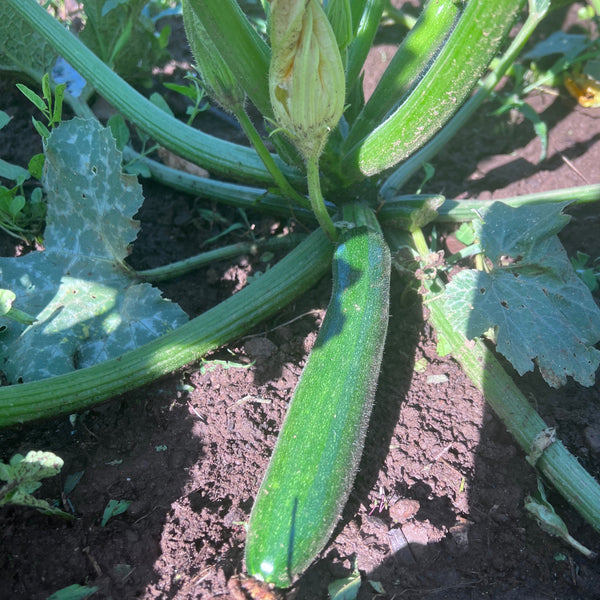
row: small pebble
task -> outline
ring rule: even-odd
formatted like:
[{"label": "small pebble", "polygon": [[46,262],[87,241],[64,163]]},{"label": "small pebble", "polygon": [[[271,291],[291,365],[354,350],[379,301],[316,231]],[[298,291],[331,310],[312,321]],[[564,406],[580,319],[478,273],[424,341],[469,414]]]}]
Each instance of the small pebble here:
[{"label": "small pebble", "polygon": [[448,382],[448,376],[444,374],[439,374],[435,375],[432,375],[428,376],[426,380],[427,384],[433,385],[442,384]]},{"label": "small pebble", "polygon": [[251,359],[258,359],[267,358],[273,355],[277,349],[277,346],[270,340],[264,337],[255,337],[248,339],[244,345],[245,351]]},{"label": "small pebble", "polygon": [[418,500],[408,499],[399,499],[394,505],[390,506],[389,511],[390,516],[394,521],[402,523],[416,515],[420,509],[420,503]]},{"label": "small pebble", "polygon": [[584,428],[584,435],[586,443],[590,451],[594,453],[600,453],[600,425],[590,425]]}]

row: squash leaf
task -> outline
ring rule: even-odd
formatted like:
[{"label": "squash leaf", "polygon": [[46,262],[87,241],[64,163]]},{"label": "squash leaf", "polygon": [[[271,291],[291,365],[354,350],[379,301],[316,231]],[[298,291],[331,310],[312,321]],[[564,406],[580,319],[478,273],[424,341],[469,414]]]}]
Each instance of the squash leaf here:
[{"label": "squash leaf", "polygon": [[35,32],[33,28],[5,2],[0,2],[0,70],[24,72],[36,79],[40,79],[43,74],[51,69],[57,56],[51,45]]},{"label": "squash leaf", "polygon": [[163,298],[159,290],[148,284],[139,282],[124,261],[140,226],[133,217],[143,202],[141,187],[134,176],[122,174],[121,157],[110,131],[96,121],[77,118],[62,124],[52,132],[45,149],[46,161],[44,180],[48,202],[45,250],[16,258],[0,258],[0,281],[16,295],[19,308],[38,319],[30,327],[7,319],[0,335],[0,366],[11,383],[36,380],[61,374],[116,357],[145,343],[187,321],[185,313],[175,304]]},{"label": "squash leaf", "polygon": [[553,387],[564,385],[568,375],[587,387],[593,385],[595,373],[600,363],[600,353],[594,346],[600,339],[600,312],[586,286],[575,273],[557,234],[570,219],[561,212],[569,203],[553,203],[515,208],[497,201],[482,215],[483,220],[475,223],[476,234],[490,267],[489,271],[463,270],[453,277],[445,292],[445,302],[448,318],[452,320],[456,329],[470,339],[482,335],[492,327],[495,331],[497,350],[507,358],[521,375],[533,369],[535,361],[547,383]]}]

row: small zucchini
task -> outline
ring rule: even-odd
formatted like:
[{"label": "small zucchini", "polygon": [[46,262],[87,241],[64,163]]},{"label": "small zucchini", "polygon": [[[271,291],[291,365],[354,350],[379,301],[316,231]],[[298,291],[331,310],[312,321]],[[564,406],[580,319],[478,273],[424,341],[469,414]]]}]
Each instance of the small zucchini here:
[{"label": "small zucchini", "polygon": [[372,213],[364,207],[354,206],[348,211],[360,225],[348,231],[337,248],[333,260],[333,292],[324,321],[296,389],[264,479],[254,503],[248,527],[245,558],[248,575],[281,587],[288,587],[295,576],[303,572],[327,543],[350,493],[361,456],[368,423],[373,403],[388,322],[390,263],[389,250],[378,227],[361,225],[375,222]]}]

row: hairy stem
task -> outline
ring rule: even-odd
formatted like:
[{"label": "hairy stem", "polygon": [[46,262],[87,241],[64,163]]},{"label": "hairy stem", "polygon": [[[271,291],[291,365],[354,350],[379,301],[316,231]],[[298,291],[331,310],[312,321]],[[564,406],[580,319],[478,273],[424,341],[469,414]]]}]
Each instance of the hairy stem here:
[{"label": "hairy stem", "polygon": [[[430,293],[424,300],[429,311],[429,321],[433,326],[439,338],[443,338],[453,357],[460,365],[476,388],[481,392],[492,409],[527,455],[531,453],[537,439],[547,429],[547,425],[531,405],[485,343],[479,337],[471,342],[454,329],[447,317],[443,296]],[[600,532],[600,486],[558,439],[545,449],[535,464],[539,471],[588,523]],[[430,253],[420,228],[413,235],[413,242],[422,259]]]},{"label": "hairy stem", "polygon": [[[446,199],[436,208],[437,214],[435,222],[459,223],[472,221],[477,215],[477,211],[485,209],[495,202],[501,202],[513,207],[528,205],[543,204],[550,202],[562,202],[570,200],[575,204],[583,204],[600,201],[600,184],[592,184],[590,185],[560,189],[495,200],[482,200],[468,199],[462,200]],[[414,212],[422,209],[429,200],[436,196],[426,195],[410,195],[397,197],[384,203],[378,211],[378,217],[383,224],[401,227],[406,226]]]},{"label": "hairy stem", "polygon": [[[474,344],[468,344],[466,338],[454,330],[445,315],[443,300],[438,298],[428,302],[429,320],[436,330],[448,342],[453,357],[461,366],[471,381],[484,396],[490,406],[516,440],[526,454],[530,453],[535,440],[548,426],[534,409],[499,362],[481,339],[476,339]],[[600,532],[600,486],[558,439],[546,448],[536,464],[538,470],[587,522]]]},{"label": "hairy stem", "polygon": [[[253,149],[219,139],[192,128],[164,112],[135,90],[105,64],[92,52],[48,13],[34,0],[6,0],[17,13],[23,18],[41,35],[102,95],[126,117],[159,143],[175,153],[213,172],[236,179],[269,182],[273,179]],[[292,169],[276,158],[280,168],[290,180],[303,181],[300,173]]]},{"label": "hairy stem", "polygon": [[310,209],[292,207],[288,201],[277,195],[270,193],[267,189],[254,187],[220,180],[202,177],[178,170],[143,156],[126,146],[123,151],[124,159],[129,162],[139,162],[148,168],[152,178],[161,183],[174,189],[193,195],[200,195],[205,198],[217,201],[227,205],[250,210],[255,210],[264,214],[287,218],[291,217],[303,222],[314,223],[315,217]]},{"label": "hairy stem", "polygon": [[382,196],[388,198],[399,192],[405,184],[423,165],[434,157],[466,123],[498,84],[502,77],[513,63],[533,32],[547,13],[547,5],[545,10],[531,10],[532,1],[530,4],[530,11],[526,20],[506,51],[495,64],[494,68],[480,85],[477,91],[434,138],[419,150],[413,154],[397,169],[390,176],[384,183],[380,191]]},{"label": "hairy stem", "polygon": [[207,353],[244,334],[315,284],[331,267],[333,247],[322,231],[317,230],[301,243],[275,266],[238,293],[177,329],[117,358],[75,372],[36,382],[0,387],[0,428],[38,419],[48,418],[81,410],[135,388],[139,387],[200,358]]},{"label": "hairy stem", "polygon": [[267,149],[261,137],[242,106],[239,111],[236,112],[236,116],[244,132],[253,146],[278,187],[283,196],[293,201],[296,205],[306,208],[310,208],[310,202],[293,188]]},{"label": "hairy stem", "polygon": [[319,224],[331,241],[337,240],[337,233],[332,220],[326,208],[324,200],[321,191],[318,158],[312,158],[307,160],[307,174],[309,195],[312,209]]},{"label": "hairy stem", "polygon": [[306,236],[299,234],[282,235],[256,242],[242,242],[211,250],[195,256],[162,266],[149,269],[136,271],[134,276],[144,281],[155,282],[167,280],[190,272],[205,265],[235,257],[244,254],[254,254],[260,251],[283,248],[293,246]]}]

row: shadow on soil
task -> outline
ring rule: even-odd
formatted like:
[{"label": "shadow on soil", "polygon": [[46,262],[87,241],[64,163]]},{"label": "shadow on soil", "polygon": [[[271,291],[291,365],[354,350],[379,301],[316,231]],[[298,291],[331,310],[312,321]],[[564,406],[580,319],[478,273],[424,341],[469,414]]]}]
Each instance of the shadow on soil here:
[{"label": "shadow on soil", "polygon": [[[174,379],[162,381],[165,389],[149,398],[142,389],[128,395],[125,402],[113,401],[78,415],[71,425],[67,416],[40,424],[0,431],[0,460],[7,461],[16,451],[24,454],[31,449],[51,450],[66,461],[60,475],[47,480],[37,495],[55,502],[64,510],[77,516],[74,521],[64,521],[21,507],[3,507],[0,511],[0,529],[4,541],[0,556],[1,600],[43,600],[67,585],[89,583],[99,588],[95,598],[130,598],[132,580],[144,588],[155,579],[154,564],[161,554],[156,532],[162,531],[172,504],[184,496],[189,467],[201,459],[201,440],[197,440],[197,453],[190,452],[190,444],[164,445],[167,434],[170,440],[193,438],[187,407],[168,403],[176,395]],[[103,528],[100,521],[110,499],[132,501],[126,514],[111,518]],[[72,492],[64,494],[65,477],[81,474],[81,478]],[[49,556],[48,549],[53,546],[56,551]],[[166,418],[166,412],[177,413]]]}]

